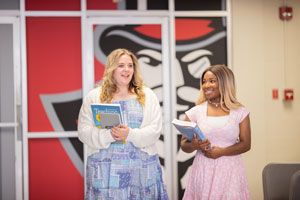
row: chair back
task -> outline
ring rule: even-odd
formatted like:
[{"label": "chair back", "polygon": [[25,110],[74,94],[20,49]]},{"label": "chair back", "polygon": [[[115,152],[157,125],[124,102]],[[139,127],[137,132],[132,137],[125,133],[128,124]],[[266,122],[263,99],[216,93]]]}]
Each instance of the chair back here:
[{"label": "chair back", "polygon": [[292,177],[294,173],[300,170],[300,163],[270,163],[264,167],[262,175],[263,177],[263,184],[264,200],[289,200],[290,186],[290,182]]},{"label": "chair back", "polygon": [[291,179],[290,184],[289,200],[300,200],[300,170],[298,170],[298,171],[294,173]]}]

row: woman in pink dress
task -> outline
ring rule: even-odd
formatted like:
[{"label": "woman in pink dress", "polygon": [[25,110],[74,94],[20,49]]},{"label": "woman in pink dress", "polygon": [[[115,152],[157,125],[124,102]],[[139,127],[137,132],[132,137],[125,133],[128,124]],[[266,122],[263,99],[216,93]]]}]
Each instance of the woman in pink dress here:
[{"label": "woman in pink dress", "polygon": [[249,113],[245,107],[237,101],[236,95],[234,75],[230,69],[223,65],[215,65],[207,69],[203,74],[201,78],[201,88],[199,98],[195,106],[186,112],[186,120],[197,123],[207,139],[203,141],[197,140],[195,136],[192,141],[188,141],[184,136],[181,140],[181,147],[184,152],[190,153],[197,150],[189,176],[183,199],[186,200],[246,200],[250,199],[244,164],[242,160],[241,154],[250,150],[251,144],[251,135]]}]

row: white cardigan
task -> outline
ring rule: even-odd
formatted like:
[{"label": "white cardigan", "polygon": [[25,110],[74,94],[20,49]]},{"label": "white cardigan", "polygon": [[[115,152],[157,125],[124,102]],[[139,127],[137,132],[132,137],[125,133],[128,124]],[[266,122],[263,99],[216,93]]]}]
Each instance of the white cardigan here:
[{"label": "white cardigan", "polygon": [[[145,102],[145,106],[143,108],[143,120],[140,128],[130,128],[129,134],[126,140],[132,142],[134,146],[138,147],[143,151],[151,155],[157,154],[156,143],[161,133],[162,127],[162,116],[160,107],[159,102],[155,94],[150,88],[144,87],[143,90],[146,96]],[[99,149],[104,149],[109,147],[111,143],[115,141],[111,135],[109,129],[100,129],[95,127],[92,114],[91,105],[93,103],[99,103],[100,99],[101,87],[98,87],[91,90],[86,96],[83,101],[80,111],[78,121],[78,139],[88,146],[87,152],[88,156],[94,153],[99,151]]]}]

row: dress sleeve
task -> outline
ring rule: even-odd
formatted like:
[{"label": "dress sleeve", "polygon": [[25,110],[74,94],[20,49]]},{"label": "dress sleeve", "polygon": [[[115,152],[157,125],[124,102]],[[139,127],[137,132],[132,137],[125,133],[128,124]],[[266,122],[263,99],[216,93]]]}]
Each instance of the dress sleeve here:
[{"label": "dress sleeve", "polygon": [[111,143],[115,141],[113,137],[111,136],[110,131],[111,130],[105,129],[100,129],[96,127],[95,127],[92,114],[91,105],[93,102],[94,96],[93,98],[94,94],[95,93],[91,92],[84,98],[80,111],[78,119],[78,136],[79,140],[90,147],[95,149],[99,149],[108,148]]},{"label": "dress sleeve", "polygon": [[238,122],[239,123],[240,123],[245,119],[248,114],[249,116],[249,111],[244,107],[240,108],[238,110],[238,120],[237,118]]}]

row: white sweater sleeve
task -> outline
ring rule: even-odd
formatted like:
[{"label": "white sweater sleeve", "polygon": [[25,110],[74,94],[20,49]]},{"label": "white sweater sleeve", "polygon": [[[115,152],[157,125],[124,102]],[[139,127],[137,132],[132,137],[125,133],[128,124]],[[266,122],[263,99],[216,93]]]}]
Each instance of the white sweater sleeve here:
[{"label": "white sweater sleeve", "polygon": [[111,143],[115,141],[113,137],[111,136],[110,131],[111,130],[105,129],[100,129],[96,127],[95,127],[92,114],[91,105],[91,104],[95,102],[92,101],[98,98],[96,97],[95,99],[95,93],[98,94],[98,92],[94,92],[97,90],[95,89],[94,89],[84,98],[83,103],[80,110],[78,121],[78,136],[79,140],[88,145],[90,148],[95,149],[99,149],[108,148]]},{"label": "white sweater sleeve", "polygon": [[153,91],[148,88],[147,87],[146,98],[144,116],[143,122],[140,128],[135,128],[130,130],[129,134],[126,140],[131,142],[137,147],[143,149],[143,148],[155,145],[156,141],[158,140],[162,130],[162,116],[160,107],[159,102],[156,96]]}]

